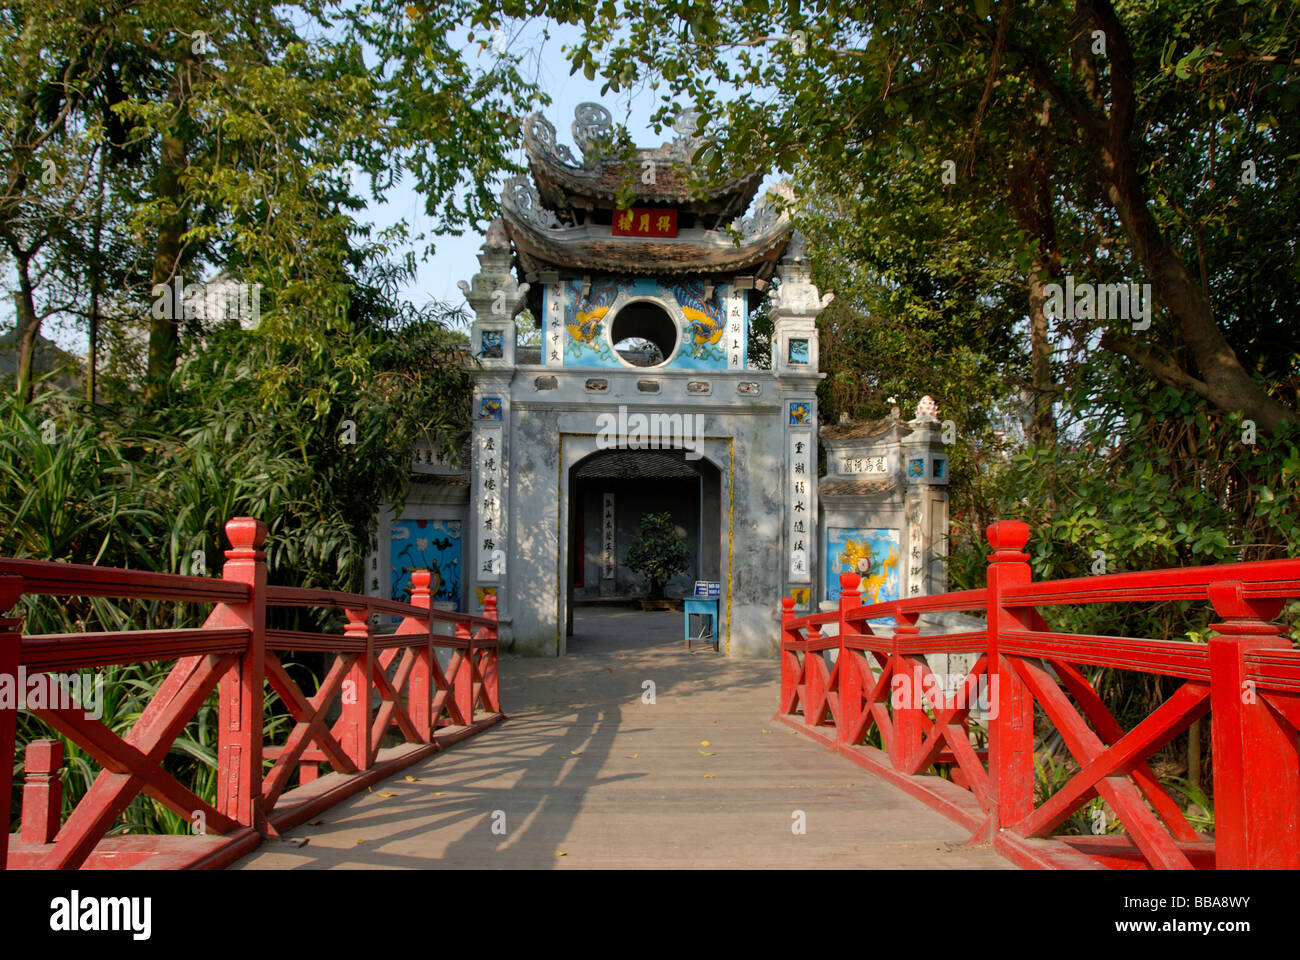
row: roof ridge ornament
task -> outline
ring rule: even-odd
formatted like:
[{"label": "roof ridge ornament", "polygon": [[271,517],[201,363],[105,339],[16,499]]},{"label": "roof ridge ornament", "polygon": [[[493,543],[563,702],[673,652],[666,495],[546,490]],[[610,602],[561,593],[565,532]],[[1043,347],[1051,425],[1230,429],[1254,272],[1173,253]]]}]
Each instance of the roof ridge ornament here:
[{"label": "roof ridge ornament", "polygon": [[688,108],[680,111],[671,126],[674,131],[683,137],[692,139],[696,138],[696,132],[699,122],[700,112],[692,108]]},{"label": "roof ridge ornament", "polygon": [[612,116],[608,109],[597,103],[591,102],[582,102],[575,109],[575,118],[571,127],[573,139],[583,153],[584,163],[594,155],[599,155],[602,151],[601,147],[609,142],[612,123]]},{"label": "roof ridge ornament", "polygon": [[752,214],[738,219],[734,225],[745,240],[751,240],[773,231],[779,225],[784,225],[788,218],[782,202],[774,198],[769,191],[755,203]]},{"label": "roof ridge ornament", "polygon": [[538,192],[526,175],[520,174],[508,179],[505,183],[502,195],[503,205],[508,205],[523,219],[543,229],[558,229],[563,226],[554,213],[543,205]]},{"label": "roof ridge ornament", "polygon": [[913,423],[922,422],[938,422],[938,406],[936,401],[929,395],[924,395],[917,404]]},{"label": "roof ridge ornament", "polygon": [[556,143],[556,128],[539,110],[532,114],[525,123],[528,137],[537,143],[542,151],[557,162],[575,169],[581,169],[584,165],[576,159],[568,146]]},{"label": "roof ridge ornament", "polygon": [[648,151],[681,164],[689,169],[698,150],[709,141],[709,137],[696,134],[701,114],[696,110],[688,108],[680,111],[670,127],[678,135],[655,150]]}]

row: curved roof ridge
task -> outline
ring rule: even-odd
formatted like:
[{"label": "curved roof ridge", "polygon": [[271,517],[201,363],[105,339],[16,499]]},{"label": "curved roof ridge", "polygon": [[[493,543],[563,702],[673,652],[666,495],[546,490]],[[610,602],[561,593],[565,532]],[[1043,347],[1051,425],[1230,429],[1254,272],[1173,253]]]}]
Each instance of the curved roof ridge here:
[{"label": "curved roof ridge", "polygon": [[[545,204],[553,210],[570,205],[566,202],[574,198],[614,203],[629,173],[635,178],[640,171],[627,169],[626,158],[610,152],[612,122],[608,111],[599,104],[589,103],[578,104],[573,125],[574,140],[583,155],[579,161],[570,147],[557,143],[555,126],[539,111],[529,116],[524,125],[524,145],[531,170]],[[720,215],[738,214],[748,208],[764,177],[763,171],[740,172],[705,192],[703,198],[696,194],[696,186],[682,171],[689,167],[698,148],[708,140],[683,132],[695,124],[681,119],[673,126],[679,135],[655,148],[636,148],[635,163],[655,162],[663,165],[650,184],[638,183],[637,200],[646,203],[674,203],[680,206],[721,203]]]}]

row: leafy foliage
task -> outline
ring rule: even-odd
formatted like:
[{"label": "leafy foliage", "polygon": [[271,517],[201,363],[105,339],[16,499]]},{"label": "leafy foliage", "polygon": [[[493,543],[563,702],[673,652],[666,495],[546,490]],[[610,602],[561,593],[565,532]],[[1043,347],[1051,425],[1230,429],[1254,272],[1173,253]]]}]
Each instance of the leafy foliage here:
[{"label": "leafy foliage", "polygon": [[[477,61],[458,42],[465,6],[319,1],[277,5],[255,0],[170,4],[153,0],[121,7],[25,0],[0,12],[0,53],[11,66],[0,83],[4,178],[0,195],[0,266],[16,288],[24,356],[46,322],[89,326],[100,347],[87,360],[87,402],[23,376],[0,403],[0,554],[211,576],[222,564],[224,522],[236,515],[260,516],[269,525],[268,562],[273,583],[360,591],[373,514],[384,499],[400,505],[415,443],[429,442],[454,464],[468,423],[470,376],[461,314],[440,304],[412,305],[399,292],[413,276],[415,258],[395,259],[412,236],[405,222],[379,232],[357,219],[370,194],[380,201],[403,176],[412,176],[438,229],[452,231],[481,223],[494,205],[494,176],[506,168],[517,119],[542,97],[509,56]],[[27,598],[27,633],[196,625],[206,611],[194,605],[76,598]],[[218,276],[260,289],[260,315],[242,321],[161,309],[168,287]],[[202,796],[213,796],[213,706],[210,702],[177,742],[166,766]],[[106,722],[116,730],[130,725],[165,675],[166,663],[107,669]],[[137,801],[118,828],[189,829],[150,801]],[[91,780],[87,758],[67,742],[66,804],[75,803]],[[49,734],[26,719],[23,738]]]},{"label": "leafy foliage", "polygon": [[645,514],[641,519],[637,538],[629,548],[624,559],[625,566],[648,578],[651,582],[650,599],[661,599],[667,580],[688,568],[689,551],[669,512]]}]

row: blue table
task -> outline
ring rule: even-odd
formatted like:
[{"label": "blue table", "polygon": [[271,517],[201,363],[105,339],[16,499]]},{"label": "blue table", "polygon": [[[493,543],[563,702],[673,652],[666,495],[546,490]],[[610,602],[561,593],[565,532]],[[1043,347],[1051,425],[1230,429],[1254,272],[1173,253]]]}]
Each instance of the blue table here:
[{"label": "blue table", "polygon": [[[718,623],[718,597],[685,597],[684,601],[685,639],[689,650],[694,639],[712,641],[715,651],[719,650]],[[692,636],[690,627],[692,614],[709,618],[707,632],[701,631],[700,635]]]}]

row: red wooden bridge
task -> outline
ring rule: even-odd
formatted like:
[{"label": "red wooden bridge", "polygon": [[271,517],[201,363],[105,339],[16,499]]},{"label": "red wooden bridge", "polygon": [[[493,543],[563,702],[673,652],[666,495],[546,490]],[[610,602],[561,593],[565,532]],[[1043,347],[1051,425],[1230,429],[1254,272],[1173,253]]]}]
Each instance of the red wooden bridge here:
[{"label": "red wooden bridge", "polygon": [[[145,661],[176,661],[164,683],[129,731],[122,737],[75,704],[30,708],[32,713],[90,754],[103,770],[66,820],[60,823],[62,742],[50,739],[27,745],[20,834],[0,833],[0,853],[9,868],[127,868],[148,861],[154,867],[221,867],[255,848],[263,838],[295,826],[357,791],[499,721],[495,597],[488,597],[485,618],[430,610],[429,571],[414,572],[411,604],[336,592],[268,586],[263,551],[267,528],[259,521],[239,517],[225,525],[230,543],[222,579],[134,572],[40,561],[0,560],[0,611],[11,610],[24,594],[109,597],[209,603],[214,607],[201,628],[22,637],[19,619],[0,620],[0,676],[39,675]],[[215,688],[218,693],[217,795],[214,803],[199,797],[164,770],[161,760]],[[128,804],[142,792],[203,830],[200,836],[107,836]],[[344,611],[347,623],[341,635],[267,628],[267,607],[318,607]],[[316,693],[307,697],[280,661],[287,650],[333,653],[333,663]],[[294,721],[283,744],[263,744],[268,684]],[[0,713],[0,752],[14,752],[17,709],[10,703]],[[373,613],[403,618],[393,633],[379,634],[370,623]],[[9,812],[12,766],[0,766],[0,786]],[[403,744],[382,748],[383,737],[395,727]],[[446,670],[437,652],[450,652]],[[323,763],[333,772],[318,776]],[[275,761],[264,773],[264,758]]]},{"label": "red wooden bridge", "polygon": [[[1300,719],[1300,654],[1273,621],[1287,600],[1300,594],[1300,561],[1293,559],[1031,582],[1027,524],[1005,520],[990,526],[987,588],[865,606],[859,605],[858,576],[843,576],[840,610],[795,619],[789,598],[783,601],[781,719],[941,811],[1013,861],[1025,867],[1208,868],[1300,868],[1300,761],[1296,750]],[[1164,601],[1210,602],[1221,619],[1207,644],[1053,633],[1039,610],[1056,605]],[[1148,765],[1149,757],[1208,713],[1212,714],[1214,836],[1198,833]],[[1129,731],[1123,730],[1083,671],[1085,665],[1178,678],[1176,691]],[[1060,735],[1080,769],[1047,797],[1035,797],[1035,707]],[[1100,795],[1125,826],[1124,834],[1054,838],[1052,832],[1084,804]],[[926,679],[930,674],[925,655],[956,652],[978,656],[961,689],[946,699]],[[922,635],[916,624],[925,611],[985,611],[988,628],[958,634]],[[986,749],[972,746],[970,714],[981,685],[990,696]],[[892,638],[876,637],[866,621],[881,617],[897,618]],[[921,677],[921,696],[891,695]],[[885,749],[865,743],[874,726]],[[837,637],[822,637],[822,626],[835,624]]]},{"label": "red wooden bridge", "polygon": [[[1300,868],[1300,655],[1274,621],[1286,600],[1300,595],[1300,560],[1281,560],[1032,583],[1025,524],[1005,520],[988,530],[992,551],[986,588],[862,607],[855,575],[844,575],[838,610],[795,619],[787,599],[781,617],[779,720],[841,755],[809,759],[830,772],[850,761],[951,818],[957,836],[1025,867]],[[166,681],[132,727],[121,735],[72,704],[27,705],[30,711],[101,765],[94,784],[65,820],[61,816],[62,740],[26,744],[20,832],[3,836],[0,860],[10,868],[220,867],[370,786],[504,720],[499,700],[495,597],[488,597],[484,618],[430,610],[429,573],[416,572],[410,605],[351,594],[267,586],[261,523],[242,517],[226,525],[231,544],[221,579],[154,574],[36,561],[0,560],[0,612],[13,609],[24,594],[113,597],[212,604],[202,628],[24,636],[17,619],[0,620],[0,676],[38,676],[146,661],[174,661]],[[1054,605],[1169,601],[1209,602],[1222,620],[1206,644],[1054,633],[1039,611]],[[1148,763],[1154,754],[1207,713],[1212,716],[1214,835],[1199,833]],[[215,689],[219,701],[216,798],[199,798],[164,769],[163,758]],[[1145,718],[1125,732],[1084,671],[1110,668],[1176,678],[1177,689]],[[205,830],[198,836],[113,836],[122,811],[141,792]],[[275,607],[318,607],[344,612],[347,625],[337,634],[267,628],[266,610]],[[1048,794],[1035,788],[1035,740],[1055,730],[1078,768]],[[1103,798],[1125,829],[1101,836],[1058,836],[1060,825],[1097,796]],[[963,654],[975,661],[959,690],[947,696],[932,683],[927,654]],[[925,636],[918,625],[925,612],[983,611],[986,629]],[[306,695],[282,661],[292,650],[333,656],[316,692]],[[523,718],[489,735],[500,743],[574,736],[567,720],[546,735]],[[16,750],[17,705],[0,701],[0,749]],[[765,753],[788,758],[788,748],[756,731],[744,769]],[[640,723],[626,749],[649,750],[665,731]],[[857,841],[852,818],[839,818],[829,842],[837,850]],[[283,743],[263,743],[273,711],[288,714]],[[929,824],[930,811],[890,801],[891,815]],[[843,805],[882,803],[880,790],[858,786]],[[709,693],[726,712],[753,708],[721,690]],[[614,805],[652,802],[644,784]],[[371,624],[376,613],[401,619],[392,633]],[[892,633],[873,633],[872,620],[894,617]],[[13,793],[8,764],[0,774],[7,805]],[[690,746],[695,763],[714,754]],[[762,800],[763,784],[742,791]]]}]

